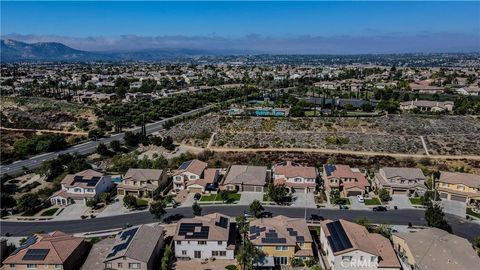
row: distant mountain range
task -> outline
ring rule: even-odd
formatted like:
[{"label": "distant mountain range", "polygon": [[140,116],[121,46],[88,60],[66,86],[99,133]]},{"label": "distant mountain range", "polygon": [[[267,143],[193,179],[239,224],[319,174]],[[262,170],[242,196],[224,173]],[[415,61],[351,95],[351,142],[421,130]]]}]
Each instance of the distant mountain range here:
[{"label": "distant mountain range", "polygon": [[111,52],[91,52],[74,49],[61,43],[53,42],[26,43],[10,39],[1,40],[1,48],[0,55],[2,62],[36,61],[109,61],[130,60],[151,61],[176,58],[185,58],[201,56],[236,55],[252,54],[252,52],[236,50],[212,50],[190,49],[156,49],[133,51]]}]

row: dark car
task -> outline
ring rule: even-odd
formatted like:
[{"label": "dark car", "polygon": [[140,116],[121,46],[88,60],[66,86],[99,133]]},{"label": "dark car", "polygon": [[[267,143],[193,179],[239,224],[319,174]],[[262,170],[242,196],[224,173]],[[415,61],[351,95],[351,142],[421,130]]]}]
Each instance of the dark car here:
[{"label": "dark car", "polygon": [[193,198],[195,201],[199,200],[201,198],[201,194],[200,193],[196,193]]},{"label": "dark car", "polygon": [[169,224],[179,220],[183,218],[184,216],[180,214],[173,214],[175,215],[171,215],[163,219],[163,222]]},{"label": "dark car", "polygon": [[323,216],[318,215],[316,214],[312,214],[309,218],[309,220],[316,221],[322,221],[324,220]]},{"label": "dark car", "polygon": [[274,215],[270,212],[266,211],[264,212],[263,212],[259,214],[259,218],[270,218]]},{"label": "dark car", "polygon": [[375,206],[377,207],[373,207],[373,211],[379,211],[379,212],[383,211],[387,211],[387,208],[383,206]]},{"label": "dark car", "polygon": [[340,204],[339,207],[339,209],[347,210],[350,208],[348,206]]}]

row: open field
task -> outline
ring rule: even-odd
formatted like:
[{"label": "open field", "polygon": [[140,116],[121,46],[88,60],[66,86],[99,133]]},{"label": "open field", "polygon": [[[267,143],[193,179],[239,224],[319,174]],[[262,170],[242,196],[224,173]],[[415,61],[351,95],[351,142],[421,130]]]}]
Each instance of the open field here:
[{"label": "open field", "polygon": [[433,116],[391,115],[379,117],[365,118],[278,118],[229,117],[210,114],[205,116],[179,124],[164,133],[173,137],[177,142],[198,147],[206,147],[213,133],[216,133],[210,145],[212,148],[241,149],[266,149],[277,148],[320,149],[340,150],[423,155],[427,154],[421,140],[422,135],[430,155],[480,155],[480,120],[474,117],[464,116]]}]

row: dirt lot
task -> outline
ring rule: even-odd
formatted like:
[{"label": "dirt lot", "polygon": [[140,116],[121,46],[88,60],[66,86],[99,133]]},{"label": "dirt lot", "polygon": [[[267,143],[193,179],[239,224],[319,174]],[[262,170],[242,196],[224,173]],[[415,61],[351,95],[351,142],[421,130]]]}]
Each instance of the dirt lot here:
[{"label": "dirt lot", "polygon": [[425,138],[425,143],[430,154],[439,155],[480,155],[480,119],[468,116],[430,116],[396,115],[368,118],[271,118],[239,117],[235,118],[210,114],[202,117],[179,124],[165,133],[171,136],[178,142],[193,146],[206,147],[212,134],[216,133],[211,146],[229,148],[312,148],[393,153],[422,154],[426,153],[421,140],[421,136]]}]

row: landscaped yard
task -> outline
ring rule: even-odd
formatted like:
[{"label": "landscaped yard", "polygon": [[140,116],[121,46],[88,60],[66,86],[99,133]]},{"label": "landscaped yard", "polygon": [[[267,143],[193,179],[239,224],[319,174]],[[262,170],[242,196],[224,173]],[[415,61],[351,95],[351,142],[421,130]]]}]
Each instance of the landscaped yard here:
[{"label": "landscaped yard", "polygon": [[42,216],[52,216],[57,212],[58,208],[53,208],[49,209],[45,211],[40,215]]},{"label": "landscaped yard", "polygon": [[[220,194],[216,193],[218,194],[202,195],[200,201],[205,202],[222,201]],[[229,203],[240,200],[241,194],[235,193],[228,193],[228,202],[226,203],[231,202]]]},{"label": "landscaped yard", "polygon": [[364,199],[364,204],[367,205],[380,205],[381,203],[379,199],[377,198],[373,198],[369,199]]},{"label": "landscaped yard", "polygon": [[480,213],[478,213],[474,212],[471,208],[467,208],[467,214],[473,216],[477,218],[480,218]]},{"label": "landscaped yard", "polygon": [[422,201],[421,197],[412,197],[414,198],[409,198],[409,199],[411,203],[411,204],[416,205],[422,205]]},{"label": "landscaped yard", "polygon": [[148,201],[146,200],[142,200],[144,199],[137,198],[137,207],[140,208],[147,207],[148,205]]}]

